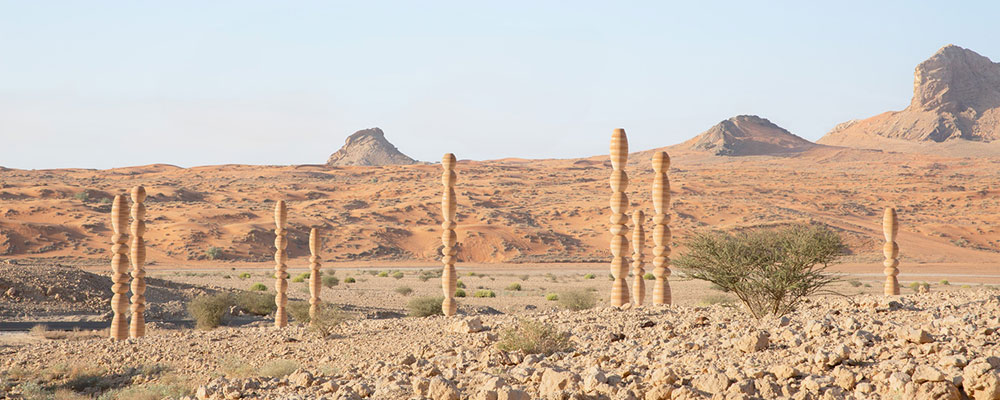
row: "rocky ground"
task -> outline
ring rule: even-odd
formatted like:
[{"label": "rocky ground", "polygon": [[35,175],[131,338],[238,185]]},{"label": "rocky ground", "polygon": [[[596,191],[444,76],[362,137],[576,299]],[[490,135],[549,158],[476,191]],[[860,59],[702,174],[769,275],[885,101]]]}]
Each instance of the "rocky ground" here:
[{"label": "rocky ground", "polygon": [[[686,399],[705,398],[748,399],[882,399],[1000,399],[1000,290],[980,289],[907,295],[891,298],[876,295],[812,298],[796,312],[785,317],[756,320],[738,306],[647,306],[626,310],[602,307],[584,311],[533,310],[515,314],[350,320],[337,326],[330,336],[324,338],[301,326],[278,330],[266,326],[217,329],[213,331],[151,329],[148,337],[117,342],[102,338],[39,341],[0,346],[1,386],[10,398],[18,398],[26,390],[63,390],[64,395],[115,393],[144,387],[196,398],[351,399]],[[571,348],[547,355],[497,349],[505,331],[526,320],[543,322],[568,335]],[[45,375],[52,379],[38,388],[29,383]]]}]

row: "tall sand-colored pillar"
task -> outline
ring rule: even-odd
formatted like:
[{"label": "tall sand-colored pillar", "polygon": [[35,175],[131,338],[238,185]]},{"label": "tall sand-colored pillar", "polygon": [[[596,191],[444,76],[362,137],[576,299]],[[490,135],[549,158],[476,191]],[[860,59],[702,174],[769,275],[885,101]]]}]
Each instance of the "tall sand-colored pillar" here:
[{"label": "tall sand-colored pillar", "polygon": [[131,304],[130,336],[134,338],[145,336],[145,328],[144,311],[146,307],[145,300],[146,283],[145,279],[146,273],[144,267],[146,256],[146,251],[144,242],[145,222],[145,210],[144,202],[146,198],[146,192],[143,186],[136,186],[131,191],[132,204],[131,211],[132,222],[130,226],[131,240],[130,256],[131,264],[131,289],[132,293]]},{"label": "tall sand-colored pillar", "polygon": [[644,254],[643,254],[645,239],[645,234],[643,226],[645,215],[641,210],[635,210],[632,216],[633,226],[632,246],[633,248],[632,262],[633,284],[632,293],[633,301],[636,306],[643,306],[645,297],[644,267]]},{"label": "tall sand-colored pillar", "polygon": [[671,304],[671,291],[668,279],[671,273],[669,267],[671,250],[669,246],[671,239],[671,232],[669,227],[670,217],[668,211],[670,203],[670,185],[668,174],[670,163],[670,158],[666,152],[661,151],[654,154],[652,158],[652,164],[654,171],[654,179],[652,187],[652,196],[655,214],[653,220],[654,226],[653,237],[654,241],[653,256],[653,272],[655,279],[653,294],[653,304]]},{"label": "tall sand-colored pillar", "polygon": [[310,232],[309,242],[310,254],[310,309],[309,313],[310,317],[310,325],[313,325],[319,311],[321,284],[320,259],[319,255],[320,249],[320,240],[317,228],[312,228]]},{"label": "tall sand-colored pillar", "polygon": [[900,295],[900,289],[897,277],[899,271],[897,267],[899,266],[898,256],[899,248],[895,241],[898,231],[897,215],[894,208],[886,208],[884,212],[883,223],[883,230],[885,239],[884,252],[885,260],[883,264],[885,268],[884,272],[886,279],[884,286],[884,291],[885,295]]},{"label": "tall sand-colored pillar", "polygon": [[610,157],[613,169],[610,179],[612,194],[610,201],[611,212],[610,223],[610,231],[612,235],[610,246],[610,250],[612,254],[611,273],[614,277],[610,298],[610,304],[617,307],[621,307],[629,303],[629,296],[626,278],[628,271],[628,265],[626,254],[628,247],[628,240],[626,236],[626,230],[628,199],[625,191],[628,186],[628,177],[624,170],[628,156],[628,146],[627,139],[624,129],[619,128],[614,131],[610,147]]},{"label": "tall sand-colored pillar", "polygon": [[111,249],[112,254],[111,267],[112,272],[111,276],[113,284],[112,289],[113,294],[111,304],[113,315],[110,330],[110,338],[121,340],[128,338],[129,330],[126,320],[126,313],[129,307],[127,294],[129,287],[129,278],[127,274],[128,256],[127,236],[121,232],[128,226],[127,199],[122,195],[116,195],[112,203],[111,215],[113,235],[112,239],[113,245]]},{"label": "tall sand-colored pillar", "polygon": [[287,280],[289,276],[287,272],[287,252],[286,254],[287,242],[286,235],[287,211],[286,204],[282,199],[276,202],[274,218],[276,224],[275,235],[276,233],[275,244],[276,251],[274,256],[275,262],[275,288],[276,292],[275,301],[276,306],[275,321],[275,326],[279,328],[287,327],[287,317],[286,308],[288,300],[287,293],[287,289],[288,285]]},{"label": "tall sand-colored pillar", "polygon": [[454,188],[457,178],[454,168],[456,163],[456,157],[451,153],[446,153],[442,159],[443,170],[442,177],[443,191],[441,204],[443,217],[442,231],[442,261],[443,265],[442,280],[442,287],[444,298],[442,305],[442,311],[447,316],[453,316],[457,311],[457,305],[454,297],[457,286],[457,278],[455,268],[455,264],[457,252],[457,236],[455,232],[456,196]]}]

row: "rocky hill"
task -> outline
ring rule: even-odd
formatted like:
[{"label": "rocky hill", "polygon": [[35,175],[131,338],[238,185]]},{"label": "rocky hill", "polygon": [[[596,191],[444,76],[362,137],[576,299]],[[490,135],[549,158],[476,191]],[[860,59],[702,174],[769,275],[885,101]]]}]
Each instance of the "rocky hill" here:
[{"label": "rocky hill", "polygon": [[395,146],[385,139],[384,132],[378,127],[358,131],[347,138],[343,147],[331,155],[327,162],[328,166],[368,166],[391,165],[408,165],[417,163],[415,160],[400,152]]},{"label": "rocky hill", "polygon": [[711,128],[688,141],[677,146],[678,150],[688,150],[706,152],[721,156],[735,156],[768,155],[800,152],[816,147],[817,145],[791,133],[766,119],[752,115],[740,115],[722,121]]},{"label": "rocky hill", "polygon": [[1000,140],[1000,63],[995,63],[971,50],[949,44],[942,48],[931,57],[917,66],[914,73],[914,93],[910,104],[905,110],[886,112],[870,118],[842,123],[818,141],[823,144],[880,149],[892,149],[895,142],[939,143],[960,142],[990,142]]}]

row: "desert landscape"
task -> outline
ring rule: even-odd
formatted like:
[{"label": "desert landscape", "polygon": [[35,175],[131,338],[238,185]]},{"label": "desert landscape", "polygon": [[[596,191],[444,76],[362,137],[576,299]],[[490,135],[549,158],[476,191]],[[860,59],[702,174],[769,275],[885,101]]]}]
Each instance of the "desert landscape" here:
[{"label": "desert landscape", "polygon": [[[356,132],[323,165],[215,165],[186,168],[163,164],[106,169],[0,169],[0,398],[395,399],[1000,399],[1000,65],[970,50],[949,44],[916,67],[913,98],[907,109],[840,124],[815,144],[760,116],[736,115],[675,146],[627,151],[627,163],[612,166],[615,154],[571,159],[456,160],[452,218],[445,218],[441,163],[415,161],[387,140],[393,134],[374,127]],[[668,305],[654,298],[654,156],[669,153],[667,220],[670,258],[690,253],[698,235],[714,231],[736,234],[801,225],[833,231],[844,243],[827,271],[836,281],[805,297],[793,312],[754,318],[738,292],[692,277],[672,265]],[[126,223],[129,190],[144,187],[143,268],[144,333],[115,337],[112,321],[112,213],[120,210]],[[641,210],[646,241],[613,255],[609,177],[615,167],[627,174],[621,236],[633,239],[632,211]],[[611,289],[613,280],[626,274],[608,268],[611,259],[644,262],[645,272],[625,279],[630,287],[645,281],[645,304]],[[898,261],[898,295],[887,295],[885,268]],[[217,308],[219,320],[208,326],[194,304]],[[886,207],[898,217],[898,235],[887,233]],[[441,233],[454,220],[454,247]],[[453,248],[455,274],[441,264]],[[287,221],[276,223],[275,209],[287,210]]]}]

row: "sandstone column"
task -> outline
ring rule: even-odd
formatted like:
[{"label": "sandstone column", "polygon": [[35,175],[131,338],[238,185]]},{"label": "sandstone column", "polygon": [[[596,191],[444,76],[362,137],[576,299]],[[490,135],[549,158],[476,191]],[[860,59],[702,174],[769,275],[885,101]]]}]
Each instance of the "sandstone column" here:
[{"label": "sandstone column", "polygon": [[146,285],[145,278],[146,274],[144,267],[146,252],[143,235],[145,230],[145,210],[144,201],[146,197],[146,192],[143,186],[136,186],[131,191],[131,196],[133,203],[131,210],[132,223],[129,230],[132,236],[130,258],[132,267],[131,272],[132,281],[131,286],[132,293],[131,304],[130,338],[141,337],[145,335],[145,322],[144,318]]},{"label": "sandstone column", "polygon": [[113,294],[111,304],[113,314],[110,331],[110,337],[119,340],[126,339],[128,335],[128,327],[125,320],[128,307],[128,299],[126,295],[129,288],[129,279],[127,274],[128,256],[127,236],[121,232],[128,224],[128,215],[126,211],[128,207],[126,199],[123,195],[116,195],[112,203],[111,217],[113,234],[112,239],[113,245],[111,249],[113,255],[111,265],[113,286],[112,287]]},{"label": "sandstone column", "polygon": [[669,246],[671,239],[671,232],[669,226],[670,216],[667,211],[670,201],[670,185],[667,173],[670,165],[670,158],[666,152],[661,151],[653,155],[652,162],[654,173],[654,179],[652,189],[652,195],[655,214],[653,220],[654,226],[653,273],[656,279],[654,284],[653,299],[653,304],[671,304],[671,291],[668,279],[671,273],[669,266],[671,250]]},{"label": "sandstone column", "polygon": [[276,234],[275,243],[276,252],[274,257],[275,261],[275,275],[276,280],[275,285],[276,292],[275,301],[276,306],[275,321],[275,327],[282,328],[287,326],[287,318],[286,309],[288,297],[287,296],[288,276],[286,263],[287,259],[287,254],[285,250],[287,247],[286,232],[285,228],[287,220],[287,210],[284,200],[278,200],[275,206],[275,213],[274,217],[276,225],[275,234]]},{"label": "sandstone column", "polygon": [[454,187],[457,177],[454,171],[456,159],[453,153],[448,153],[443,156],[442,161],[443,172],[442,176],[443,192],[441,204],[443,217],[442,254],[443,271],[442,276],[442,287],[444,298],[442,305],[443,313],[447,316],[453,315],[458,311],[454,296],[457,286],[457,278],[455,268],[455,260],[457,252],[457,236],[455,232],[456,197]]},{"label": "sandstone column", "polygon": [[628,240],[626,236],[626,230],[628,199],[625,191],[628,186],[628,177],[624,170],[628,156],[628,146],[627,139],[624,129],[619,128],[614,131],[610,147],[610,156],[613,169],[610,179],[610,184],[612,191],[610,202],[612,214],[610,218],[610,231],[613,236],[610,243],[610,249],[612,254],[611,271],[614,278],[610,299],[611,305],[620,307],[629,303],[628,285],[625,278],[628,272],[628,264],[625,254],[628,248]]},{"label": "sandstone column", "polygon": [[633,225],[633,230],[632,245],[633,249],[632,262],[633,284],[632,293],[633,301],[636,306],[643,306],[645,296],[644,269],[644,257],[643,253],[645,240],[645,234],[643,224],[645,216],[641,210],[635,210],[632,217]]},{"label": "sandstone column", "polygon": [[321,285],[320,259],[319,255],[320,247],[320,240],[317,228],[312,228],[310,232],[309,245],[311,255],[310,260],[310,314],[310,325],[314,324],[317,314],[319,310]]},{"label": "sandstone column", "polygon": [[898,225],[896,215],[894,208],[886,208],[884,213],[883,224],[883,230],[885,239],[884,252],[885,260],[883,264],[885,268],[884,272],[886,279],[884,286],[884,291],[885,295],[900,295],[900,289],[898,281],[896,277],[899,272],[898,268],[899,262],[897,258],[899,249],[895,241],[898,230]]}]

